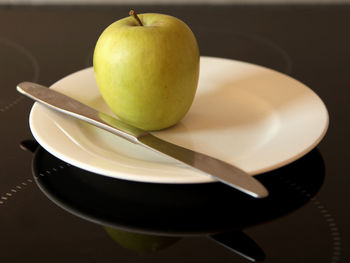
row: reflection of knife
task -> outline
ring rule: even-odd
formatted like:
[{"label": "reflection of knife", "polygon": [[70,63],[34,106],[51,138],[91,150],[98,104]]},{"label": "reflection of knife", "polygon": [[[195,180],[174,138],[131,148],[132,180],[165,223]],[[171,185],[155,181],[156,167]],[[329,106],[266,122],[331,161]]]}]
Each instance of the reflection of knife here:
[{"label": "reflection of knife", "polygon": [[209,235],[209,239],[210,238],[223,246],[236,253],[249,260],[254,262],[259,261],[263,261],[265,258],[265,254],[264,252],[255,241],[241,231],[236,231],[226,232]]},{"label": "reflection of knife", "polygon": [[17,89],[19,92],[49,107],[89,123],[100,128],[104,129],[125,139],[172,158],[183,163],[212,177],[217,180],[233,187],[245,193],[257,198],[267,197],[268,192],[264,186],[253,177],[238,168],[220,160],[182,147],[165,141],[156,137],[150,133],[127,124],[115,118],[100,112],[67,96],[46,87],[34,83],[26,82],[18,84]]}]

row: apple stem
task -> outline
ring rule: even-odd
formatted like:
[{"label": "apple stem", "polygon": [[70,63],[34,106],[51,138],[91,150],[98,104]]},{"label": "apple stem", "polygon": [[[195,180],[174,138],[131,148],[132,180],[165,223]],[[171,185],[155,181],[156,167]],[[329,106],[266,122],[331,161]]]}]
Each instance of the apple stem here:
[{"label": "apple stem", "polygon": [[143,26],[143,25],[140,19],[134,10],[130,10],[129,13],[129,15],[134,17],[137,22],[139,26]]}]

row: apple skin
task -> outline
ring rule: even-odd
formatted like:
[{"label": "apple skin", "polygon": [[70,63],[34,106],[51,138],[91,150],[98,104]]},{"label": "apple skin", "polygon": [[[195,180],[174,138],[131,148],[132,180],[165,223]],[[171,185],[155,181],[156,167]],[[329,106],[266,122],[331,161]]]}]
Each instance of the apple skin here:
[{"label": "apple skin", "polygon": [[137,252],[143,254],[156,252],[163,249],[167,248],[177,242],[181,239],[181,237],[167,236],[159,236],[155,235],[143,234],[135,232],[131,232],[115,228],[108,227],[104,227],[105,230],[110,237],[116,242],[123,247],[132,251]]},{"label": "apple skin", "polygon": [[144,26],[137,25],[136,19],[130,16],[117,21],[106,28],[99,38],[95,47],[93,60],[94,72],[98,87],[103,98],[111,110],[123,121],[144,130],[159,130],[172,126],[182,119],[188,111],[194,99],[198,83],[200,55],[196,39],[190,28],[183,21],[168,15],[152,13],[138,15]]}]

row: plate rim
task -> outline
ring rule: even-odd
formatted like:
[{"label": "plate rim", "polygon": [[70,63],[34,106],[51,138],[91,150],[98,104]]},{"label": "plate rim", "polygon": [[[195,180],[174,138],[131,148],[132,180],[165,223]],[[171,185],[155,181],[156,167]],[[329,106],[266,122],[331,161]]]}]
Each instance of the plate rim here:
[{"label": "plate rim", "polygon": [[[39,103],[35,102],[31,109],[29,116],[29,123],[30,129],[34,137],[42,147],[48,151],[49,153],[66,162],[88,171],[105,176],[106,176],[133,181],[153,183],[183,184],[196,183],[208,183],[215,182],[215,180],[206,176],[184,180],[166,180],[162,181],[152,180],[142,180],[134,178],[130,178],[131,175],[123,177],[101,173],[101,169],[91,166],[85,164],[77,160],[73,160],[62,153],[58,152],[43,140],[37,133],[33,119],[33,116]],[[263,168],[255,170],[250,174],[253,176],[271,171],[280,168],[293,162],[301,158],[317,146],[325,136],[329,127],[329,112],[324,102],[316,92],[315,92],[309,87],[299,81],[288,75],[272,69],[259,65],[248,62],[227,58],[208,56],[201,56],[201,59],[214,59],[230,61],[241,63],[255,67],[257,67],[282,75],[287,78],[298,82],[318,99],[322,106],[325,114],[324,116],[324,122],[323,129],[319,136],[313,142],[298,153],[289,158],[285,159],[285,160]],[[57,89],[56,84],[81,72],[90,70],[91,72],[92,67],[88,67],[67,75],[52,84],[49,88]]]}]

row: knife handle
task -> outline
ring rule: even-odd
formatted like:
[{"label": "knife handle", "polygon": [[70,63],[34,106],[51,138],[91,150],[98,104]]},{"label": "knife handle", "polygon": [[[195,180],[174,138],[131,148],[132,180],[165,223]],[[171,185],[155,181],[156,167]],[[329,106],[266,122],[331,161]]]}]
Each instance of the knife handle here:
[{"label": "knife handle", "polygon": [[138,143],[138,138],[139,138],[148,134],[148,132],[129,125],[119,120],[104,113],[98,111],[70,97],[41,85],[30,82],[23,82],[17,85],[17,90],[24,95],[41,103],[49,107],[86,122],[120,136],[134,143]]},{"label": "knife handle", "polygon": [[53,109],[81,120],[108,131],[121,137],[133,143],[139,144],[154,151],[165,155],[183,163],[212,177],[217,180],[229,185],[245,193],[257,198],[267,197],[268,193],[267,189],[257,180],[242,170],[237,167],[207,155],[164,141],[148,132],[129,125],[113,117],[98,111],[74,99],[39,84],[28,82],[23,82],[17,85],[17,90],[21,93]]}]

